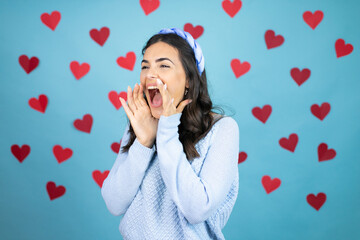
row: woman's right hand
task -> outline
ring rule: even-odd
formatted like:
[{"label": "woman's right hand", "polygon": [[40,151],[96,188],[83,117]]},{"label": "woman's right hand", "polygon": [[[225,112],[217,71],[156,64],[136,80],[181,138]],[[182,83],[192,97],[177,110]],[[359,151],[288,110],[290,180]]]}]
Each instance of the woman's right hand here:
[{"label": "woman's right hand", "polygon": [[136,84],[135,85],[133,93],[130,86],[128,86],[127,95],[128,106],[124,99],[120,98],[120,102],[121,102],[133,128],[136,136],[139,142],[143,145],[149,148],[153,146],[155,139],[157,131],[158,123],[159,119],[154,118],[151,113],[151,111],[143,96],[143,86]]}]

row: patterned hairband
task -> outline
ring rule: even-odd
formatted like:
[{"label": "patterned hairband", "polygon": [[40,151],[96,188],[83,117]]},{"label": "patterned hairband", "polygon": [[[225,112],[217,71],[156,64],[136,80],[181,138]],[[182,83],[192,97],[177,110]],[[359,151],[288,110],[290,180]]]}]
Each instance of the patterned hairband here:
[{"label": "patterned hairband", "polygon": [[194,52],[196,60],[198,71],[200,72],[200,76],[204,70],[204,57],[201,49],[200,46],[189,33],[177,28],[167,28],[160,30],[159,34],[163,34],[174,33],[186,40],[192,48]]}]

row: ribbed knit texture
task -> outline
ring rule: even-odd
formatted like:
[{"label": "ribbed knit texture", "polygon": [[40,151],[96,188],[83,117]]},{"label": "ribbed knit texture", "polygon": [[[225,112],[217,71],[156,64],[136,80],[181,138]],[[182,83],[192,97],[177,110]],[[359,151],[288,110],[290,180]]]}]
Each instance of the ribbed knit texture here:
[{"label": "ribbed knit texture", "polygon": [[[239,180],[238,173],[239,131],[236,121],[230,117],[226,116],[215,123],[207,135],[196,144],[196,148],[201,156],[191,161],[187,161],[178,133],[178,128],[182,112],[166,117],[162,115],[159,119],[155,150],[155,143],[152,148],[148,148],[139,143],[136,139],[127,153],[121,153],[121,149],[109,174],[103,183],[101,191],[102,196],[110,213],[116,216],[123,215],[119,226],[119,230],[124,239],[134,240],[149,239],[225,239],[222,230],[229,218],[237,197]],[[121,147],[129,141],[128,125],[122,138]]]}]

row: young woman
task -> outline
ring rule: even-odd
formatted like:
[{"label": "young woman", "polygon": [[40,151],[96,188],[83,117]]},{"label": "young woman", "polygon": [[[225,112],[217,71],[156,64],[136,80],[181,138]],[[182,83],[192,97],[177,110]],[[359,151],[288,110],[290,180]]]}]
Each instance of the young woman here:
[{"label": "young woman", "polygon": [[103,183],[101,192],[108,209],[113,215],[124,215],[119,226],[119,231],[125,239],[225,239],[222,231],[231,213],[238,194],[238,172],[239,132],[238,125],[233,118],[211,112],[214,108],[208,93],[206,75],[204,67],[204,57],[200,47],[190,34],[176,28],[162,30],[149,39],[142,51],[143,57],[140,78],[140,85],[136,84],[133,91],[129,86],[127,94],[128,102],[120,100],[129,120],[122,139],[120,151],[108,176]]}]

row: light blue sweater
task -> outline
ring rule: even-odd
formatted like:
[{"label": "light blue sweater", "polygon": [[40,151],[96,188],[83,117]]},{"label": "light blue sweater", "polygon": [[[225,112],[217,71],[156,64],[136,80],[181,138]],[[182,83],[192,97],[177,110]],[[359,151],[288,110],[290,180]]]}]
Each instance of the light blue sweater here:
[{"label": "light blue sweater", "polygon": [[[124,239],[138,240],[147,239],[164,239],[168,240],[183,239],[225,239],[222,230],[230,215],[236,200],[238,192],[238,172],[239,130],[236,121],[232,118],[227,116],[216,122],[207,135],[196,144],[196,148],[200,156],[189,163],[183,150],[183,146],[179,139],[178,128],[182,112],[166,117],[161,115],[158,124],[156,139],[156,150],[155,143],[151,149],[139,143],[136,138],[127,153],[121,153],[121,149],[109,174],[103,183],[101,191],[102,196],[110,213],[116,216],[123,215],[119,226],[119,230]],[[122,138],[121,147],[129,141],[128,125]]]}]

